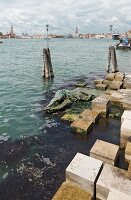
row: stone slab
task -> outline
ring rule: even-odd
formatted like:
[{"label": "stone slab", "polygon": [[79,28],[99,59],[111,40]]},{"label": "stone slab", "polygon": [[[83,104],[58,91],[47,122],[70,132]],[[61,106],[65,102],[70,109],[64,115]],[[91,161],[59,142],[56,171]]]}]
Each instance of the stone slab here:
[{"label": "stone slab", "polygon": [[86,109],[80,114],[80,118],[86,119],[87,120],[95,122],[93,123],[97,122],[100,117],[100,113],[96,111],[92,110]]},{"label": "stone slab", "polygon": [[82,134],[84,134],[84,135],[91,131],[92,128],[94,123],[92,122],[94,121],[90,121],[85,119],[79,118],[80,119],[76,119],[71,125],[71,129],[75,132]]},{"label": "stone slab", "polygon": [[107,200],[131,200],[131,195],[127,195],[127,194],[112,188],[109,193]]},{"label": "stone slab", "polygon": [[124,120],[121,126],[120,141],[120,146],[121,148],[125,148],[127,143],[128,138],[131,136],[131,120],[125,119]]},{"label": "stone slab", "polygon": [[107,114],[109,112],[110,106],[110,101],[107,99],[100,97],[95,98],[92,102],[92,110],[94,110],[101,113]]},{"label": "stone slab", "polygon": [[92,158],[88,156],[84,155],[80,153],[77,153],[76,155],[69,165],[66,170],[66,181],[71,182],[77,185],[83,189],[93,194],[94,189],[94,185],[96,182],[98,178],[99,174],[101,171],[103,166],[103,162],[94,158]]},{"label": "stone slab", "polygon": [[107,163],[113,165],[115,164],[117,159],[118,155],[119,146],[100,140],[97,140],[93,146],[90,151],[90,156],[103,161],[105,163]]},{"label": "stone slab", "polygon": [[109,87],[109,88],[113,90],[117,90],[121,88],[122,88],[123,82],[119,81],[114,81],[116,80],[112,81],[112,82]]},{"label": "stone slab", "polygon": [[60,187],[53,198],[51,199],[54,200],[85,200],[83,199],[87,200],[91,200],[91,197],[92,195],[86,191],[77,186],[76,185],[65,182],[60,186]]},{"label": "stone slab", "polygon": [[105,78],[106,80],[113,81],[115,77],[115,73],[109,73],[111,74],[107,74]]},{"label": "stone slab", "polygon": [[131,110],[125,110],[122,115],[121,118],[121,124],[124,120],[125,119],[131,120]]},{"label": "stone slab", "polygon": [[127,141],[127,143],[125,151],[125,159],[129,164],[131,161],[131,142]]},{"label": "stone slab", "polygon": [[106,200],[108,196],[110,191],[112,188],[127,194],[127,195],[131,195],[131,180],[125,177],[125,170],[123,170],[108,164],[105,164],[102,171],[96,184],[96,191],[97,197],[101,199],[102,200]]},{"label": "stone slab", "polygon": [[95,86],[96,88],[97,89],[104,91],[107,89],[107,85],[105,84],[98,84]]}]

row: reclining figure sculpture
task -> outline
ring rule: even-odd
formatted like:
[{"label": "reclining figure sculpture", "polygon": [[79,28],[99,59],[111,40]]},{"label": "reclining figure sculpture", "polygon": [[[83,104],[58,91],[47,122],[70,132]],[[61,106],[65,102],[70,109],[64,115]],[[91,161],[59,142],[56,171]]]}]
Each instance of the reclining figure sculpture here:
[{"label": "reclining figure sculpture", "polygon": [[94,99],[95,97],[96,96],[87,94],[87,92],[82,91],[78,88],[77,88],[73,90],[67,90],[65,89],[59,90],[56,92],[54,97],[50,102],[45,108],[44,110],[49,113],[55,112],[57,111],[64,110],[64,109],[72,104],[74,103],[72,102],[81,101],[90,101]]}]

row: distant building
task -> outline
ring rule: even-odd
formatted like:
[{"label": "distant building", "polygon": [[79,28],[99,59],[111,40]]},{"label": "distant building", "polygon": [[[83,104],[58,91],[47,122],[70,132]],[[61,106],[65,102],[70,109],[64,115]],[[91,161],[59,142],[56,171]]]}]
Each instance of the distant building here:
[{"label": "distant building", "polygon": [[8,31],[7,34],[3,35],[2,38],[5,39],[15,38],[16,36],[13,29],[13,25],[12,25],[10,30],[8,34]]}]

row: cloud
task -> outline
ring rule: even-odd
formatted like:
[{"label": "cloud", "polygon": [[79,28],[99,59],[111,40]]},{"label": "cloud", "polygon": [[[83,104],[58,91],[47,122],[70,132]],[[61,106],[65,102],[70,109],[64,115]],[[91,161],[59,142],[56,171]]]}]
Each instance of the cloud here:
[{"label": "cloud", "polygon": [[77,25],[81,31],[81,32],[85,33],[90,32],[109,32],[109,24],[113,24],[115,28],[115,26],[119,27],[121,33],[125,30],[131,29],[130,24],[131,26],[131,18],[130,16],[131,4],[130,0],[121,0],[117,1],[111,0],[91,0],[93,1],[87,0],[78,1],[74,0],[30,0],[26,1],[20,0],[0,0],[0,31],[7,32],[9,29],[11,24],[13,24],[15,28],[16,33],[19,34],[22,32],[26,31],[32,34],[35,33],[41,33],[45,31],[45,24],[48,22],[50,25],[49,31],[53,33],[67,33],[71,32],[71,33],[75,31],[75,26]]}]

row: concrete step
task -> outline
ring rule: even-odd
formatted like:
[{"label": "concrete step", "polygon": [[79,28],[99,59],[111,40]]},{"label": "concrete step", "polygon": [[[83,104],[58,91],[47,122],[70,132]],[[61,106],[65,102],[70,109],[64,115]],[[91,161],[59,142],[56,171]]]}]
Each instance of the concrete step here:
[{"label": "concrete step", "polygon": [[128,195],[122,192],[115,189],[111,189],[108,196],[107,200],[131,200],[131,195]]},{"label": "concrete step", "polygon": [[131,135],[131,120],[125,119],[124,120],[121,126],[120,139],[120,147],[122,148],[126,148],[127,141],[128,139]]},{"label": "concrete step", "polygon": [[71,128],[73,132],[76,132],[80,134],[85,135],[90,132],[93,127],[93,121],[89,121],[85,119],[80,118],[75,120],[74,121],[71,125]]},{"label": "concrete step", "polygon": [[100,117],[100,113],[96,111],[87,109],[86,109],[80,114],[80,118],[85,119],[89,121],[94,121],[92,122],[96,123]]},{"label": "concrete step", "polygon": [[60,187],[53,198],[51,199],[54,200],[91,200],[91,195],[92,197],[91,193],[88,192],[75,185],[70,183],[64,182]]},{"label": "concrete step", "polygon": [[101,161],[90,157],[82,154],[81,153],[77,153],[75,157],[73,159],[69,165],[66,169],[66,180],[67,182],[71,182],[77,185],[81,188],[87,191],[93,195],[95,187],[95,184],[101,171],[103,166],[103,162]]},{"label": "concrete step", "polygon": [[125,110],[122,115],[121,118],[121,124],[124,120],[125,119],[131,120],[131,110]]},{"label": "concrete step", "polygon": [[126,146],[125,153],[125,158],[126,162],[130,163],[131,161],[131,142],[128,141]]},{"label": "concrete step", "polygon": [[96,184],[96,191],[97,197],[101,199],[102,200],[106,200],[108,196],[110,191],[112,188],[122,192],[128,195],[131,195],[131,180],[130,180],[124,176],[126,176],[126,171],[113,166],[108,164],[105,164],[102,171]]},{"label": "concrete step", "polygon": [[97,140],[93,146],[90,151],[90,156],[100,160],[104,162],[105,163],[107,163],[113,165],[116,163],[118,156],[118,154],[119,146],[100,140]]},{"label": "concrete step", "polygon": [[109,113],[110,105],[110,101],[105,98],[102,97],[99,97],[95,98],[92,102],[92,110],[99,112],[103,114],[107,115],[108,111]]}]

